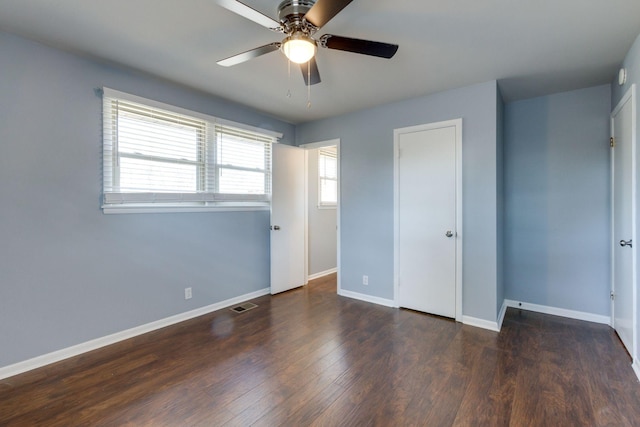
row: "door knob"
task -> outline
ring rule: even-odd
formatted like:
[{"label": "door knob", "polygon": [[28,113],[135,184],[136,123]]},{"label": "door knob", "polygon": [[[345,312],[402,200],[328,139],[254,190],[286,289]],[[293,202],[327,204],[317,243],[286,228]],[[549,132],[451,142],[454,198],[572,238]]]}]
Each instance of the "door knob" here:
[{"label": "door knob", "polygon": [[275,226],[271,226],[270,229],[272,230],[276,230],[274,231],[280,230],[280,226],[276,225]]},{"label": "door knob", "polygon": [[632,240],[624,241],[625,240],[620,240],[619,244],[623,247],[627,246],[631,248],[632,248]]},{"label": "door knob", "polygon": [[445,236],[450,238],[451,237],[453,236],[453,232],[450,230],[448,230],[445,234]]}]

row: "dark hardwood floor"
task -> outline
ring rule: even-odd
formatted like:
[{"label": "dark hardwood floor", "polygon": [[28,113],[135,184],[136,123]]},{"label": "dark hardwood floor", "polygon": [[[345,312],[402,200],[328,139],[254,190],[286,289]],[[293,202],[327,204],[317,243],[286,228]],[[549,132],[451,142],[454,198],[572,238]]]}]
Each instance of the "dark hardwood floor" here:
[{"label": "dark hardwood floor", "polygon": [[509,309],[500,334],[406,310],[391,309],[337,296],[334,276],[316,280],[305,288],[252,300],[260,306],[241,314],[223,310],[8,379],[0,381],[0,426],[217,426],[398,425],[451,426],[640,426],[640,387],[630,365],[630,359],[613,331],[607,326]]}]

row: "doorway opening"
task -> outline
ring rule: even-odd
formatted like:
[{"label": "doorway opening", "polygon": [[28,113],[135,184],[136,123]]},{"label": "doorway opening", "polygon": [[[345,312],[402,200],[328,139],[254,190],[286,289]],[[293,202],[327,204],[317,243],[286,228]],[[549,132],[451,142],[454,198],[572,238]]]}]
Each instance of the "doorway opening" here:
[{"label": "doorway opening", "polygon": [[307,282],[322,277],[337,273],[337,290],[340,291],[340,276],[339,271],[340,249],[339,228],[340,220],[340,163],[339,159],[340,147],[340,140],[336,139],[301,145],[305,150],[306,172],[306,218],[305,222],[306,274]]}]

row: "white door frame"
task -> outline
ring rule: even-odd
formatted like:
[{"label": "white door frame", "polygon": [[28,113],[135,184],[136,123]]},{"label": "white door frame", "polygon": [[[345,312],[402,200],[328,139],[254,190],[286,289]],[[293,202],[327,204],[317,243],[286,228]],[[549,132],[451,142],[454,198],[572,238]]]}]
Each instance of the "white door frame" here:
[{"label": "white door frame", "polygon": [[[337,156],[337,178],[338,182],[337,195],[336,219],[337,229],[337,258],[336,262],[337,274],[337,293],[340,294],[342,289],[341,284],[341,227],[340,223],[341,197],[341,176],[340,167],[341,163],[340,154],[340,139],[335,139],[322,141],[304,144],[300,144],[299,147],[305,149],[305,163],[308,163],[308,150],[323,148],[323,147],[336,146]],[[308,277],[309,250],[308,231],[308,218],[309,214],[308,209],[308,172],[305,176],[305,201],[306,199],[305,208],[305,277]]]},{"label": "white door frame", "polygon": [[400,134],[424,131],[446,127],[455,127],[456,131],[456,195],[455,199],[456,207],[456,266],[455,289],[456,294],[455,311],[455,321],[462,322],[462,288],[463,254],[462,250],[463,246],[463,218],[462,214],[463,210],[462,197],[462,118],[459,119],[437,122],[421,125],[402,128],[394,129],[394,306],[399,308],[399,190],[399,138]]},{"label": "white door frame", "polygon": [[[631,161],[632,191],[631,238],[634,244],[632,248],[632,343],[631,355],[635,371],[640,377],[640,366],[636,358],[638,354],[637,295],[637,273],[636,262],[637,258],[636,233],[636,133],[637,126],[636,99],[636,86],[634,83],[627,91],[612,112],[610,120],[611,132],[611,136],[615,139],[615,118],[627,102],[631,101],[631,150],[632,156]],[[611,171],[611,271],[611,291],[615,294],[615,278],[614,280],[615,256],[614,251],[617,248],[614,235],[614,189],[615,159],[613,154],[610,159]],[[615,303],[611,299],[611,326],[615,328]]]}]

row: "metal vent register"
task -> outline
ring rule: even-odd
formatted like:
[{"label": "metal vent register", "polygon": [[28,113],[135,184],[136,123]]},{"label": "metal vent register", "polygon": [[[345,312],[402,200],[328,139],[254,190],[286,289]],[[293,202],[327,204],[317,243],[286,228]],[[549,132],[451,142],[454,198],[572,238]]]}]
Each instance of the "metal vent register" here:
[{"label": "metal vent register", "polygon": [[245,303],[238,306],[236,306],[230,309],[230,310],[235,312],[237,313],[241,313],[252,309],[258,307],[256,304],[250,303]]}]

